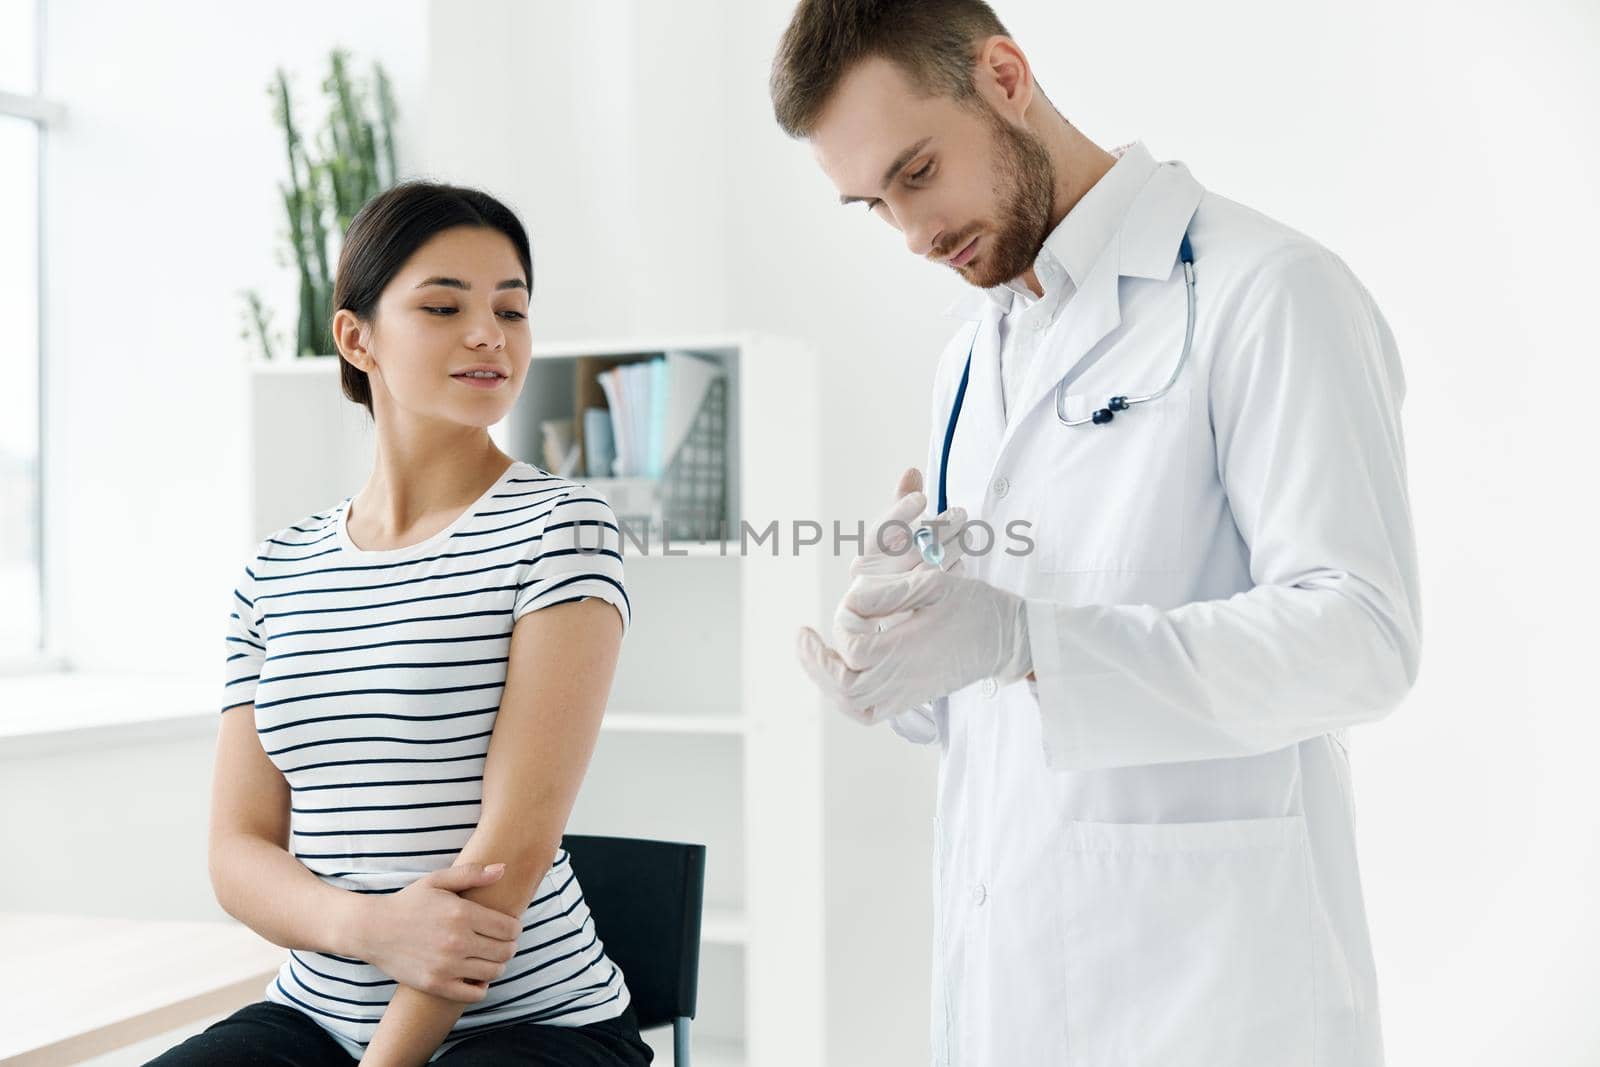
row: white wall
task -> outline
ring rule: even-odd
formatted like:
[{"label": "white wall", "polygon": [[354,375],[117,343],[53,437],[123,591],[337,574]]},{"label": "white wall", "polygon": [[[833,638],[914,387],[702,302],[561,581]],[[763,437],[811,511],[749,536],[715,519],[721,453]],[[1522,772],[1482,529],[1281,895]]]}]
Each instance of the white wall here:
[{"label": "white wall", "polygon": [[221,5],[188,0],[126,6],[88,0],[49,0],[43,93],[64,106],[67,120],[48,134],[46,163],[47,329],[47,565],[58,638],[75,666],[88,669],[220,671],[218,654],[232,585],[255,543],[241,477],[246,465],[244,365],[257,349],[240,338],[241,289],[260,287],[285,331],[292,326],[293,274],[276,266],[285,226],[277,184],[286,177],[285,153],[266,88],[279,64],[292,72],[303,119],[319,109],[328,53],[336,44],[351,49],[359,72],[381,58],[399,89],[402,147],[419,142],[425,6],[417,0]]},{"label": "white wall", "polygon": [[[511,204],[523,219],[534,245],[533,331],[541,340],[708,332],[729,321],[724,240],[731,217],[720,209],[728,167],[720,55],[723,5],[699,0],[668,5],[636,5],[619,0],[574,4],[551,0],[470,0],[430,5],[428,106],[429,134],[419,168],[432,178],[481,186]],[[692,32],[699,53],[691,63],[673,46]]]},{"label": "white wall", "polygon": [[64,734],[0,741],[0,852],[7,877],[0,879],[0,910],[183,920],[226,919],[211,890],[206,860],[206,841],[216,723],[192,719],[153,726],[101,729],[94,738]]},{"label": "white wall", "polygon": [[[1593,687],[1578,672],[1593,653],[1592,490],[1598,381],[1593,302],[1599,17],[1592,6],[1541,0],[1518,6],[1362,0],[1325,9],[1252,0],[1065,6],[1040,0],[999,0],[1052,100],[1102,146],[1141,137],[1157,157],[1184,159],[1203,184],[1313,235],[1345,258],[1374,293],[1398,335],[1410,384],[1405,419],[1425,587],[1424,676],[1404,708],[1354,737],[1363,871],[1377,953],[1390,1063],[1580,1065],[1600,1053],[1592,961],[1599,955],[1600,805],[1589,763],[1600,735]],[[262,86],[279,60],[310,69],[335,39],[383,56],[403,86],[428,84],[426,169],[501,192],[526,214],[537,245],[536,329],[545,337],[749,328],[801,337],[822,356],[827,424],[814,440],[828,473],[823,520],[875,516],[900,468],[923,460],[931,363],[948,326],[936,316],[957,283],[911,258],[887,227],[839,207],[805,151],[774,128],[764,93],[767,64],[791,1],[368,3],[237,8],[173,2],[134,9],[54,0],[49,90],[74,111],[52,150],[53,409],[62,432],[56,578],[68,589],[68,635],[89,662],[213,663],[225,597],[245,541],[235,288],[258,282],[277,221],[271,186],[281,168]],[[925,1063],[929,753],[839,721],[830,724],[827,830],[836,848],[859,861],[828,872],[830,910],[881,969],[830,967],[830,1063]],[[116,787],[74,809],[118,813]],[[829,600],[844,588],[844,560],[831,564]]]}]

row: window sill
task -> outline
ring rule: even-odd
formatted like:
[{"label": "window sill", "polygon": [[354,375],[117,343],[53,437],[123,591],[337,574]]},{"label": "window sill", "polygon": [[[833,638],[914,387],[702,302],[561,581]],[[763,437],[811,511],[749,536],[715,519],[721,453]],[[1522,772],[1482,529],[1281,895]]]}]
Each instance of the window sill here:
[{"label": "window sill", "polygon": [[73,747],[86,744],[98,747],[126,740],[150,740],[196,735],[214,730],[218,713],[215,681],[193,675],[58,672],[0,678],[0,751],[9,756],[42,748]]}]

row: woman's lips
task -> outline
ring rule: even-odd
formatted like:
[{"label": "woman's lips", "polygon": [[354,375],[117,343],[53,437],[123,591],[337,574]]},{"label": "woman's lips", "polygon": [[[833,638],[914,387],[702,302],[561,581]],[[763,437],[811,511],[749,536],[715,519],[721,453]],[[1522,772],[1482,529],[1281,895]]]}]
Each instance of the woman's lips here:
[{"label": "woman's lips", "polygon": [[969,244],[960,252],[947,261],[951,267],[960,267],[965,265],[974,257],[979,237],[975,236]]},{"label": "woman's lips", "polygon": [[473,387],[483,389],[492,389],[504,384],[507,379],[500,377],[474,377],[466,375],[454,375],[452,379]]}]

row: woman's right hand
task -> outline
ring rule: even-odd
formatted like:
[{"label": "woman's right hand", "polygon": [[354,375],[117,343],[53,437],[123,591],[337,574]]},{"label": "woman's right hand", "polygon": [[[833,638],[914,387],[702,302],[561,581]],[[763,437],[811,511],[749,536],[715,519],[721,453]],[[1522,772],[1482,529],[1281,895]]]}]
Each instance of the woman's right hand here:
[{"label": "woman's right hand", "polygon": [[521,928],[520,919],[457,895],[463,891],[494,883],[504,872],[504,864],[483,865],[470,862],[429,873],[397,893],[371,897],[363,936],[363,959],[400,983],[440,997],[464,1003],[475,1003],[487,997],[488,983],[500,977],[514,953]]}]

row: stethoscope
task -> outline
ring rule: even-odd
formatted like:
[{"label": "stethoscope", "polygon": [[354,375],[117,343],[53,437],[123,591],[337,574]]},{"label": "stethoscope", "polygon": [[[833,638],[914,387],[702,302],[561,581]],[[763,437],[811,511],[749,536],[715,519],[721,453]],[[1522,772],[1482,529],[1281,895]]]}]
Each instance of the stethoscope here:
[{"label": "stethoscope", "polygon": [[[1105,405],[1088,416],[1075,419],[1068,418],[1065,408],[1066,388],[1064,380],[1056,386],[1056,415],[1064,426],[1075,427],[1087,424],[1102,425],[1111,423],[1117,412],[1160,398],[1172,388],[1189,357],[1194,328],[1196,308],[1194,258],[1187,230],[1180,244],[1179,254],[1185,276],[1187,299],[1187,319],[1182,351],[1169,379],[1157,391],[1141,396],[1112,396]],[[951,446],[963,404],[969,378],[973,351],[980,328],[974,335],[944,436],[939,479],[938,510],[940,514],[948,510],[947,479]]]}]

